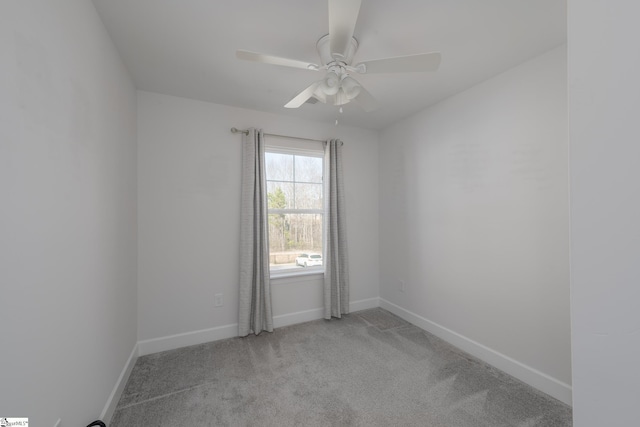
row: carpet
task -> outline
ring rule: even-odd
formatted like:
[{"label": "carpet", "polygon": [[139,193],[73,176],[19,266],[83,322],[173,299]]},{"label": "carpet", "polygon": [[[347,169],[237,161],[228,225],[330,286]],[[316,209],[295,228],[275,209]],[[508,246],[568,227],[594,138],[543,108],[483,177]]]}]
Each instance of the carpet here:
[{"label": "carpet", "polygon": [[135,365],[118,404],[110,427],[157,426],[331,426],[536,427],[556,427],[571,426],[571,408],[467,354],[419,328],[380,308],[357,312],[331,321],[320,320],[276,329],[273,333],[223,340],[140,357]]}]

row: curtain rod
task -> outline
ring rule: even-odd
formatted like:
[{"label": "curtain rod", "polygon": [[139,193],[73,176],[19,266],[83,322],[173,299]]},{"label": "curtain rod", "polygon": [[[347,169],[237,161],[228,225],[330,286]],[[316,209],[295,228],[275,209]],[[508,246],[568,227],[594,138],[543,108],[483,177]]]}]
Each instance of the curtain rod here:
[{"label": "curtain rod", "polygon": [[[265,133],[263,134],[269,136],[278,137],[292,139],[309,141],[316,142],[321,142],[323,143],[327,141],[323,140],[313,139],[308,138],[304,138],[277,134]],[[248,135],[249,131],[247,130],[243,130],[233,127],[229,130],[233,133],[241,133],[243,134]]]}]

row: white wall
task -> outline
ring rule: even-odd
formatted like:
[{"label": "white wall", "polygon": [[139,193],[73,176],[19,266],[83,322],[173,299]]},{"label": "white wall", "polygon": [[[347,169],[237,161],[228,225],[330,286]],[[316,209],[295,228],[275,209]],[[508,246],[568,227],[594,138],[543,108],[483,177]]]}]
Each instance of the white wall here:
[{"label": "white wall", "polygon": [[[146,340],[236,324],[239,271],[239,230],[241,166],[241,135],[229,133],[231,127],[246,128],[252,126],[273,133],[320,139],[338,136],[344,140],[345,172],[348,214],[351,286],[351,301],[378,297],[378,138],[375,132],[296,119],[288,117],[146,92],[138,92],[139,247],[139,339]],[[322,307],[321,279],[317,276],[300,279],[284,279],[272,282],[274,317]],[[213,307],[215,293],[224,293],[224,307]],[[234,326],[230,331],[238,333]]]},{"label": "white wall", "polygon": [[574,399],[574,423],[577,427],[624,426],[638,425],[638,404],[640,400],[640,288],[640,129],[638,125],[640,114],[640,57],[638,51],[640,3],[628,1],[590,1],[569,2],[569,63],[571,230],[571,286]]},{"label": "white wall", "polygon": [[63,426],[83,426],[99,417],[136,343],[136,100],[134,88],[91,2],[80,0],[3,0],[0,4],[0,298],[3,304],[0,325],[1,358],[0,416],[28,417],[32,425],[53,426],[60,416]]},{"label": "white wall", "polygon": [[[397,312],[420,322],[466,349],[565,401],[570,401],[569,238],[566,69],[566,53],[564,45],[444,101],[383,131],[380,144],[380,240],[381,298],[394,304]],[[399,280],[405,281],[406,291],[400,291]]]}]

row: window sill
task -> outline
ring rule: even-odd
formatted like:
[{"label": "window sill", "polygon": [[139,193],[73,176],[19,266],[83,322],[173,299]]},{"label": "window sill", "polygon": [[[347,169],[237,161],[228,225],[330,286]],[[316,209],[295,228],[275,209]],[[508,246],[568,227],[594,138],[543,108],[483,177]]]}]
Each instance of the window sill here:
[{"label": "window sill", "polygon": [[270,280],[275,281],[280,281],[280,279],[286,279],[285,282],[291,282],[291,279],[308,280],[316,280],[324,276],[324,269],[318,269],[308,268],[310,269],[294,270],[271,272],[270,275]]}]

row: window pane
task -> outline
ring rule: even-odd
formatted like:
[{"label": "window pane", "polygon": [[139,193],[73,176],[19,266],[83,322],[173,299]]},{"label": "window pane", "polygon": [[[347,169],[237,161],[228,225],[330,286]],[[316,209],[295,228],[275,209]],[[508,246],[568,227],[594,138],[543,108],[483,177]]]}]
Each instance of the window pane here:
[{"label": "window pane", "polygon": [[[269,236],[270,266],[272,270],[291,268],[298,268],[322,265],[322,214],[269,214]],[[305,257],[300,256],[304,254],[311,256]],[[295,262],[298,257],[298,263]],[[306,257],[308,261],[304,262]]]},{"label": "window pane", "polygon": [[300,182],[322,183],[323,173],[323,159],[318,157],[295,156],[295,181]]},{"label": "window pane", "polygon": [[294,183],[271,182],[267,182],[267,203],[268,209],[287,209],[294,208]]},{"label": "window pane", "polygon": [[322,184],[301,184],[295,183],[295,209],[322,209],[323,205],[322,194],[323,188]]},{"label": "window pane", "polygon": [[294,156],[289,154],[271,153],[266,152],[265,155],[266,179],[271,180],[287,181],[291,182],[294,180],[293,167],[293,160]]},{"label": "window pane", "polygon": [[293,213],[281,214],[272,212],[278,209],[286,209],[294,211],[312,209],[323,210],[323,159],[319,157],[311,157],[295,154],[265,153],[265,161],[267,181],[267,193],[268,207],[271,211],[268,217],[269,225],[269,245],[271,270],[291,269],[323,266],[322,256],[323,214]]}]

